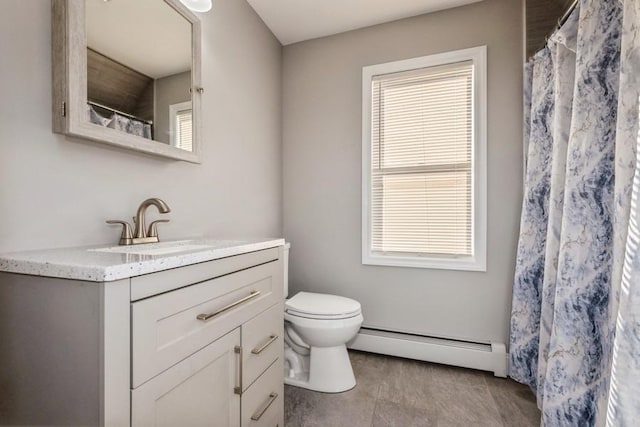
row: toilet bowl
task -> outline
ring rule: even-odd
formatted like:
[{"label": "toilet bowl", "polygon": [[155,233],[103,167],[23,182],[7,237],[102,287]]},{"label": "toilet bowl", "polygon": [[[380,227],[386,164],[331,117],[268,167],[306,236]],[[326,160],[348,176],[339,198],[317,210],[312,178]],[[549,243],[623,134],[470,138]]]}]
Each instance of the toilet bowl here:
[{"label": "toilet bowl", "polygon": [[[355,337],[363,322],[360,303],[352,299],[334,295],[306,292],[300,292],[285,302],[285,332],[284,336],[285,346],[284,380],[286,384],[316,391],[332,393],[347,391],[355,386],[356,382],[345,344]],[[288,293],[288,243],[285,249],[285,297]]]},{"label": "toilet bowl", "polygon": [[[363,321],[360,305],[357,301],[340,296],[301,292],[285,302],[285,383],[312,390],[333,393],[342,392],[353,388],[356,383],[345,344],[356,335]],[[336,309],[347,305],[351,308],[347,311]]]}]

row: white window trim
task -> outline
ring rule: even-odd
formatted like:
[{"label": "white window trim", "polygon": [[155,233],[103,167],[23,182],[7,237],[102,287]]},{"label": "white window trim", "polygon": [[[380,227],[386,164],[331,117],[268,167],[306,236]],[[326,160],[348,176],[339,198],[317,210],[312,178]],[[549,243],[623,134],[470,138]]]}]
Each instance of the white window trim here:
[{"label": "white window trim", "polygon": [[[362,133],[363,137],[362,144],[362,265],[372,265],[474,271],[486,271],[487,223],[487,52],[486,45],[472,48],[381,64],[363,67],[362,90],[363,122]],[[473,138],[472,143],[473,155],[473,227],[472,232],[474,255],[469,257],[398,256],[374,254],[371,250],[370,213],[371,189],[371,172],[372,78],[379,75],[400,72],[461,62],[472,60],[474,65],[473,77],[474,81],[473,96]]]},{"label": "white window trim", "polygon": [[184,101],[186,102],[177,103],[169,105],[170,125],[170,145],[175,147],[179,146],[177,138],[177,116],[178,112],[186,110],[192,110],[192,101]]}]

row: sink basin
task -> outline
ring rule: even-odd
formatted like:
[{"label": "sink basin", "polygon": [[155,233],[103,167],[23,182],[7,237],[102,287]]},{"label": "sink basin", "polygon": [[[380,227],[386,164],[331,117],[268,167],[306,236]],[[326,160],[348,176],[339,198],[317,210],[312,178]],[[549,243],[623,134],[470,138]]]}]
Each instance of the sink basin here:
[{"label": "sink basin", "polygon": [[206,244],[190,240],[180,241],[155,243],[126,246],[119,246],[93,249],[89,249],[89,251],[97,252],[129,254],[158,256],[184,252],[194,252],[230,246],[240,242],[229,240],[223,240],[206,242]]}]

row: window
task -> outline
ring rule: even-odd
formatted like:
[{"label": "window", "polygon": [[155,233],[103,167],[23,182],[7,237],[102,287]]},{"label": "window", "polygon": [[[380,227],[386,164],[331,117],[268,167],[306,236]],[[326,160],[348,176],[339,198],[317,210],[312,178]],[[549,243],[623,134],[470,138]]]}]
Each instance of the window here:
[{"label": "window", "polygon": [[366,67],[363,67],[363,264],[482,271],[486,268],[486,46]]},{"label": "window", "polygon": [[171,145],[189,151],[193,151],[192,145],[193,141],[192,137],[193,133],[192,128],[193,123],[192,118],[192,103],[189,101],[181,103],[173,104],[169,105],[170,121],[170,125]]}]

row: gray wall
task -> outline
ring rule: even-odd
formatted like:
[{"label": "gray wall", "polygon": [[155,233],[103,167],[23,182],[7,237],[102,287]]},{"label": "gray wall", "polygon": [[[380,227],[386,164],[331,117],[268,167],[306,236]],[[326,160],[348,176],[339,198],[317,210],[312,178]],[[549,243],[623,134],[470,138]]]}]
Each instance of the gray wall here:
[{"label": "gray wall", "polygon": [[151,196],[162,197],[172,209],[171,222],[161,227],[160,238],[172,239],[205,234],[215,236],[280,236],[282,227],[281,136],[281,46],[246,2],[235,0],[215,0],[211,13],[200,14],[203,30],[203,164],[197,165],[157,158],[99,144],[73,141],[51,132],[51,53],[50,0],[8,0],[3,2],[0,17],[0,174],[0,252],[91,244],[117,243],[119,230],[103,223],[107,219],[130,219],[141,200]]},{"label": "gray wall", "polygon": [[170,122],[171,120],[169,110],[170,105],[183,102],[191,101],[191,96],[189,92],[191,85],[191,71],[188,71],[155,80],[155,94],[154,99],[155,103],[154,132],[154,139],[170,145]]},{"label": "gray wall", "polygon": [[[506,342],[521,200],[522,152],[521,120],[522,114],[522,3],[511,0],[487,0],[471,5],[284,47],[283,90],[284,233],[291,242],[290,291],[306,290],[339,294],[355,298],[363,304],[365,326],[476,341]],[[363,66],[469,47],[488,45],[488,269],[485,273],[369,266],[361,265],[361,72]]]}]

